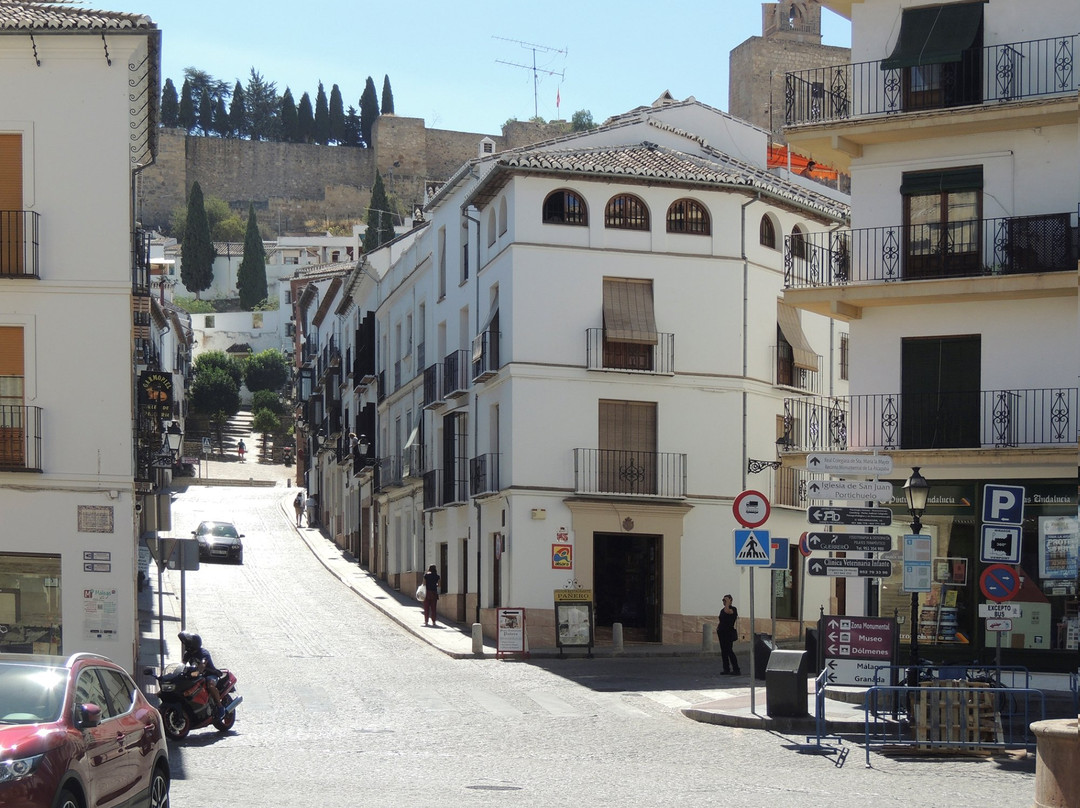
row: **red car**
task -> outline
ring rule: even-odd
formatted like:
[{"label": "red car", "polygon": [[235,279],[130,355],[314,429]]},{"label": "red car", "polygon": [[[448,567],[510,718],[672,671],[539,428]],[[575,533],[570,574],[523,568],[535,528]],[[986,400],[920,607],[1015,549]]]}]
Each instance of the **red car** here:
[{"label": "red car", "polygon": [[69,657],[21,654],[0,654],[0,805],[30,808],[169,808],[170,767],[161,716],[122,667],[102,656],[79,652]]}]

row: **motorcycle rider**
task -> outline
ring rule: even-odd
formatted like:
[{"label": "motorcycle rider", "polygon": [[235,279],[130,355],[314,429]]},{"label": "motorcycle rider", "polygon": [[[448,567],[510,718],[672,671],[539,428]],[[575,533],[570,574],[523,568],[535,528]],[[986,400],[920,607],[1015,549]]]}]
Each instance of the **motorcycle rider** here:
[{"label": "motorcycle rider", "polygon": [[202,677],[207,685],[207,689],[211,697],[216,716],[220,721],[225,715],[217,685],[221,672],[213,663],[212,657],[208,649],[203,646],[200,635],[183,631],[177,634],[182,646],[182,660],[184,664],[192,668],[191,676],[196,677]]}]

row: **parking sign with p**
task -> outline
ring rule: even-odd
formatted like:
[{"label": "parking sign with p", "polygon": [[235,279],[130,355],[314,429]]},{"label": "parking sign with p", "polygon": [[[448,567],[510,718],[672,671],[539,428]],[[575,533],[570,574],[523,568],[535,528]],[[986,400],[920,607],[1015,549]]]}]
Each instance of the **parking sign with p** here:
[{"label": "parking sign with p", "polygon": [[1025,493],[1024,487],[993,484],[986,484],[984,487],[982,520],[984,524],[1001,525],[1022,525]]}]

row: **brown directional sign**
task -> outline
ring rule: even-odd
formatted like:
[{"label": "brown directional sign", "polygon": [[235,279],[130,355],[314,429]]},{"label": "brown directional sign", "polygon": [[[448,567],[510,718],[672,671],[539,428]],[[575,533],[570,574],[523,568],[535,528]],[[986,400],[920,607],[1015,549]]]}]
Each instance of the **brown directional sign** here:
[{"label": "brown directional sign", "polygon": [[887,663],[891,660],[894,641],[895,621],[889,618],[856,617],[828,615],[824,618],[824,652],[827,657],[843,658],[874,659]]},{"label": "brown directional sign", "polygon": [[889,535],[869,534],[834,533],[822,533],[812,532],[807,534],[807,545],[811,551],[877,552],[887,552],[892,550],[892,539]]},{"label": "brown directional sign", "polygon": [[813,506],[807,509],[807,517],[810,524],[822,525],[889,526],[892,522],[892,510],[885,508],[850,507],[827,506]]}]

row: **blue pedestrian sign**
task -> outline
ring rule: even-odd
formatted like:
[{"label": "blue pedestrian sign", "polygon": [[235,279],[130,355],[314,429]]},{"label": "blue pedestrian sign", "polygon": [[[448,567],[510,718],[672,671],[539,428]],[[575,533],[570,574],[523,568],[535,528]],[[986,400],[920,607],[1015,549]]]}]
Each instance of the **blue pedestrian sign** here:
[{"label": "blue pedestrian sign", "polygon": [[1023,486],[1016,486],[992,484],[986,484],[984,488],[982,522],[986,524],[1001,525],[1014,525],[1019,526],[1023,524],[1023,518],[1025,490]]},{"label": "blue pedestrian sign", "polygon": [[767,530],[735,529],[734,534],[734,542],[735,564],[739,566],[746,566],[769,567],[772,560],[770,534]]}]

